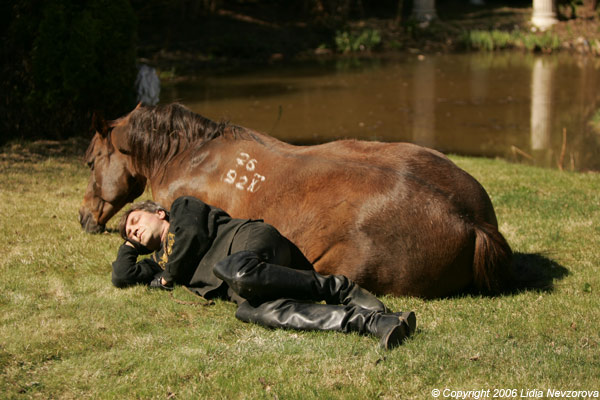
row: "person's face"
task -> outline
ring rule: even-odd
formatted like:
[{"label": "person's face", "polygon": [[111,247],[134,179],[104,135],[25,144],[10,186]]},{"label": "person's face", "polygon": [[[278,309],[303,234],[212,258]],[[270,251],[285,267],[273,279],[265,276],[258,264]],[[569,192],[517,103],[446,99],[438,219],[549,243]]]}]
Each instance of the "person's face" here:
[{"label": "person's face", "polygon": [[151,250],[157,250],[160,246],[163,234],[168,228],[168,223],[165,218],[165,214],[162,210],[155,213],[139,210],[137,210],[130,213],[127,218],[126,225],[126,234],[128,239],[136,241]]}]

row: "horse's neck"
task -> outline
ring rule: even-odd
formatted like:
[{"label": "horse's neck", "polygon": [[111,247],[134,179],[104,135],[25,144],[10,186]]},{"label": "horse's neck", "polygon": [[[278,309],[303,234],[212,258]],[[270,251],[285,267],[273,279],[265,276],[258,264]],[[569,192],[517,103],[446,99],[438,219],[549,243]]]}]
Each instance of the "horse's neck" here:
[{"label": "horse's neck", "polygon": [[262,146],[262,150],[266,152],[285,152],[292,151],[303,146],[296,146],[282,141],[274,137],[261,133],[254,131],[250,131],[249,133],[257,143],[258,143]]},{"label": "horse's neck", "polygon": [[[158,202],[168,207],[178,197],[184,195],[193,195],[210,204],[225,208],[231,195],[226,192],[232,187],[238,189],[243,185],[245,190],[253,190],[261,183],[260,172],[261,162],[274,146],[287,145],[274,138],[255,132],[248,131],[234,138],[228,135],[213,139],[200,146],[189,145],[176,154],[167,165],[159,167],[147,174],[148,184],[152,191],[153,198]],[[247,177],[247,182],[241,177]]]}]

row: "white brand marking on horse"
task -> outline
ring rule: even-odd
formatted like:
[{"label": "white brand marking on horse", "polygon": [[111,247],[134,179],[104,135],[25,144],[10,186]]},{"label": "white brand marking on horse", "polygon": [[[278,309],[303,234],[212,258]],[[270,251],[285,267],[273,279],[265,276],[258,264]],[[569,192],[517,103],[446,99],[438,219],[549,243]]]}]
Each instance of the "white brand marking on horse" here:
[{"label": "white brand marking on horse", "polygon": [[232,169],[233,170],[229,170],[224,180],[225,180],[225,182],[229,184],[233,184],[235,181],[235,180],[237,173],[236,171]]},{"label": "white brand marking on horse", "polygon": [[236,160],[237,165],[243,166],[248,160],[250,158],[249,154],[242,152],[241,152]]},{"label": "white brand marking on horse", "polygon": [[[256,192],[260,188],[260,184],[266,180],[266,177],[255,172],[251,177],[251,180],[245,175],[243,170],[238,174],[238,169],[229,169],[223,180],[225,183],[233,185],[237,190],[245,190],[252,193]],[[242,168],[249,172],[253,171],[257,168],[258,162],[257,160],[252,158],[248,153],[240,152],[235,160],[236,164],[236,168]]]},{"label": "white brand marking on horse", "polygon": [[266,178],[263,176],[259,174],[255,173],[251,183],[247,190],[251,192],[254,192],[257,184],[261,182],[265,181]]},{"label": "white brand marking on horse", "polygon": [[248,179],[246,176],[241,176],[237,183],[235,185],[236,188],[240,190],[244,190],[246,183],[247,185]]}]

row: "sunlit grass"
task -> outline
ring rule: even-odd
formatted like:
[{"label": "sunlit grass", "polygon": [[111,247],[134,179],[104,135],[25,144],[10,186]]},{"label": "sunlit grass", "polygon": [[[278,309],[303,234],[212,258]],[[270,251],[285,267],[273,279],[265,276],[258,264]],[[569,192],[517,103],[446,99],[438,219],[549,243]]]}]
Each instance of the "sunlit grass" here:
[{"label": "sunlit grass", "polygon": [[530,51],[536,51],[551,52],[559,49],[561,45],[558,35],[550,31],[539,33],[524,32],[517,30],[511,32],[495,30],[471,30],[463,33],[461,41],[468,48],[480,50],[490,51],[508,49],[524,49]]},{"label": "sunlit grass", "polygon": [[[338,399],[407,398],[431,399],[432,388],[462,390],[488,388],[591,390],[599,388],[600,271],[600,175],[561,172],[478,158],[451,157],[485,186],[495,204],[500,226],[516,253],[542,253],[569,271],[555,282],[553,291],[529,291],[496,297],[464,296],[429,301],[413,298],[381,297],[391,309],[414,309],[418,315],[419,332],[400,348],[390,352],[379,350],[375,338],[335,333],[270,330],[236,321],[234,304],[219,301],[208,307],[180,287],[171,295],[138,287],[120,291],[110,286],[110,266],[120,241],[116,233],[92,235],[82,233],[76,215],[87,181],[88,172],[79,157],[67,152],[44,152],[26,145],[7,147],[0,154],[0,277],[0,392],[3,398],[221,398]],[[199,303],[191,306],[174,300]]]}]

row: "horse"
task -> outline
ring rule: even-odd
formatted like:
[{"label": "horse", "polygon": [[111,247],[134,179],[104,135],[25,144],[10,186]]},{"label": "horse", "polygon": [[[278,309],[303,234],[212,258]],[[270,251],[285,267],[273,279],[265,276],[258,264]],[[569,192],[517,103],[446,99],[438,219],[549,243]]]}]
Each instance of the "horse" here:
[{"label": "horse", "polygon": [[79,213],[81,226],[88,232],[102,232],[107,221],[127,203],[131,202],[149,186],[154,200],[168,208],[178,196],[191,195],[226,211],[234,218],[261,219],[275,227],[299,248],[319,273],[345,275],[373,293],[426,298],[439,298],[474,289],[482,293],[498,293],[508,284],[513,252],[498,228],[496,216],[490,198],[480,183],[439,151],[408,143],[385,143],[372,141],[342,140],[311,146],[292,145],[260,132],[227,122],[210,121],[179,103],[150,107],[139,106],[127,115],[110,122],[97,118],[93,124],[95,132],[85,156],[91,175]]}]

